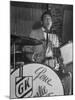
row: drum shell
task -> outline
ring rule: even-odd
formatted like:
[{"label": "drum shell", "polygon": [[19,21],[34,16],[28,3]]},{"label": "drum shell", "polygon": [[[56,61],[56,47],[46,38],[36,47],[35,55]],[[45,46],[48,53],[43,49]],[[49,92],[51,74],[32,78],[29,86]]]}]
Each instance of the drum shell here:
[{"label": "drum shell", "polygon": [[[58,76],[51,68],[49,68],[49,67],[41,64],[38,64],[39,63],[35,64],[35,63],[32,63],[32,64],[27,64],[23,66],[23,78],[24,76],[31,76],[34,75],[33,78],[34,79],[35,76],[35,73],[33,72],[39,68],[40,69],[40,68],[44,68],[47,69],[47,72],[46,73],[44,73],[44,76],[46,74],[47,77],[49,78],[52,78],[53,81],[52,81],[53,87],[52,86],[54,92],[55,92],[55,95],[64,95],[63,87],[60,79]],[[11,91],[11,99],[12,97],[17,98],[15,97],[15,94],[12,94],[12,93],[15,93],[13,92],[14,90],[13,89],[16,89],[14,88],[14,81],[15,81],[15,77],[19,76],[19,69],[16,70],[16,71],[13,72],[13,73],[11,74],[11,89],[12,91]],[[33,87],[34,90],[33,90],[33,94],[35,94],[36,92],[35,90],[38,90],[36,89],[39,84],[42,85],[42,86],[45,85],[47,89],[49,89],[49,91],[52,91],[48,85],[44,82],[42,80],[38,79],[33,83],[34,85]],[[41,78],[42,76],[40,76]],[[47,88],[47,86],[49,87]],[[33,95],[32,97],[34,97]],[[35,86],[35,85],[37,85]],[[31,66],[31,67],[30,67]]]}]

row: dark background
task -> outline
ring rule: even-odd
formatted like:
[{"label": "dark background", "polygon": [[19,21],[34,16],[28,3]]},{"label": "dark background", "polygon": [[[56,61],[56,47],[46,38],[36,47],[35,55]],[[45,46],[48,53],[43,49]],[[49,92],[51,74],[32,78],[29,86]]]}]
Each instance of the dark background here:
[{"label": "dark background", "polygon": [[11,1],[10,4],[10,22],[11,34],[16,34],[20,35],[29,36],[29,35],[31,32],[32,28],[35,29],[39,28],[40,26],[41,28],[41,25],[39,21],[41,16],[43,12],[50,9],[52,14],[53,24],[53,32],[59,36],[60,39],[61,37],[62,41],[66,41],[73,40],[73,6],[71,5],[52,4],[40,3],[35,3],[21,2],[17,2]]}]

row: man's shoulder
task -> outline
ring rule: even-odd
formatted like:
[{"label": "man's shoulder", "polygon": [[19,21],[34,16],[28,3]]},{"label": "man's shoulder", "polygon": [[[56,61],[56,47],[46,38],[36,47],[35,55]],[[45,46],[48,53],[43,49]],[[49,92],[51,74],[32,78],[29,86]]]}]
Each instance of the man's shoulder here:
[{"label": "man's shoulder", "polygon": [[36,33],[38,32],[38,33],[42,32],[42,28],[37,29],[31,31],[33,32]]},{"label": "man's shoulder", "polygon": [[30,37],[34,38],[39,39],[43,37],[42,34],[43,33],[42,28],[38,28],[40,29],[32,30],[32,31],[30,35]]}]

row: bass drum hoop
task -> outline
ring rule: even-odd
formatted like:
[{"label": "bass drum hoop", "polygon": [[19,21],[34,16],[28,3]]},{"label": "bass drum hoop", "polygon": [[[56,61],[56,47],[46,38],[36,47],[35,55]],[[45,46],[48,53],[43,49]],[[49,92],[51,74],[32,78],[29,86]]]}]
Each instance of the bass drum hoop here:
[{"label": "bass drum hoop", "polygon": [[[49,69],[50,68],[52,72],[57,76],[55,77],[58,77],[59,82],[60,82],[63,94],[64,96],[64,88],[61,80],[55,71],[49,66],[44,64],[36,63],[30,63],[23,65],[23,69],[26,65],[32,65],[33,64],[37,65],[37,64],[39,65],[43,65]],[[11,76],[18,70],[20,69],[18,68],[12,72],[11,75]]]}]

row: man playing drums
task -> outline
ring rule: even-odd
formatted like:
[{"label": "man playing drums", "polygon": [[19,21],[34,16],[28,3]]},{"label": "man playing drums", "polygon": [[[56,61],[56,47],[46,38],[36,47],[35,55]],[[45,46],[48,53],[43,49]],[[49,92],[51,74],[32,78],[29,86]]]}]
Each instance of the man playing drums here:
[{"label": "man playing drums", "polygon": [[[63,63],[63,62],[60,51],[58,48],[59,46],[59,39],[57,35],[52,32],[52,22],[53,24],[52,20],[52,16],[50,11],[47,11],[43,13],[41,17],[41,21],[42,27],[38,29],[34,30],[33,29],[30,35],[30,37],[38,40],[42,41],[42,44],[34,46],[28,47],[29,52],[30,50],[33,51],[32,57],[31,55],[29,56],[28,54],[29,60],[30,58],[32,62],[44,64],[56,71],[60,78],[61,78],[63,85],[65,93],[63,94],[69,94],[70,83],[70,79],[68,75],[69,74],[63,74],[62,69]],[[60,70],[61,68],[62,70]]]},{"label": "man playing drums", "polygon": [[41,40],[43,43],[40,45],[33,47],[34,53],[32,57],[32,60],[36,62],[43,63],[43,62],[47,65],[53,68],[54,70],[56,65],[57,68],[55,69],[58,70],[59,68],[59,66],[56,59],[54,57],[53,50],[54,48],[58,48],[59,46],[59,40],[57,35],[52,32],[52,19],[51,12],[49,11],[45,12],[44,12],[41,17],[41,21],[42,27],[36,30],[32,30],[31,35],[30,33],[30,37],[34,38],[38,40]]}]

